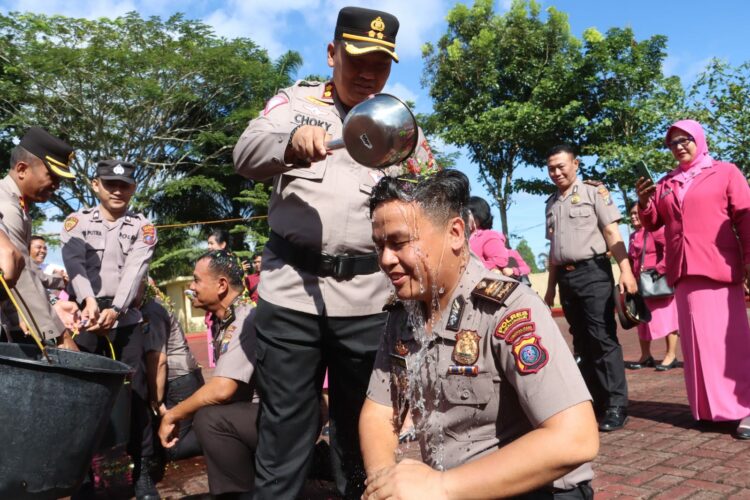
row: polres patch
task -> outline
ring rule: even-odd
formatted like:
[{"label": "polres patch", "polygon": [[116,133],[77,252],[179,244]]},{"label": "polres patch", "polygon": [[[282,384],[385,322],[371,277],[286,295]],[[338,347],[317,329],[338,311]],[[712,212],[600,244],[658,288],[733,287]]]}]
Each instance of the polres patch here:
[{"label": "polres patch", "polygon": [[263,116],[267,115],[276,107],[285,104],[289,102],[287,98],[284,95],[278,94],[267,101],[263,112]]},{"label": "polres patch", "polygon": [[541,344],[541,339],[536,335],[520,339],[512,348],[515,359],[516,367],[517,371],[523,375],[537,373],[547,364],[549,357],[547,350]]},{"label": "polres patch", "polygon": [[495,331],[494,336],[499,339],[505,339],[508,332],[514,327],[519,324],[531,321],[531,311],[527,308],[510,311],[510,312],[503,316],[498,324]]},{"label": "polres patch", "polygon": [[156,232],[155,227],[151,224],[147,224],[142,227],[143,238],[143,242],[148,245],[153,245],[156,241]]},{"label": "polres patch", "polygon": [[68,232],[72,230],[78,223],[78,218],[74,216],[71,216],[66,219],[63,226],[66,232]]},{"label": "polres patch", "polygon": [[505,342],[511,345],[515,343],[521,338],[535,332],[536,327],[534,322],[529,322],[527,323],[523,323],[518,325],[514,328],[509,331],[505,339]]}]

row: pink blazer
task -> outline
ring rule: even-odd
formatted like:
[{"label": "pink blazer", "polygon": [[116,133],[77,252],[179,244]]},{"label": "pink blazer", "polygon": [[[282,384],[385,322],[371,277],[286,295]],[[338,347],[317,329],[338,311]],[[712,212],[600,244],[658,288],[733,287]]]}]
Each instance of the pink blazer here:
[{"label": "pink blazer", "polygon": [[477,229],[470,237],[469,242],[471,250],[479,257],[487,269],[492,269],[496,268],[501,269],[508,266],[508,250],[505,244],[506,238],[502,233],[492,230]]},{"label": "pink blazer", "polygon": [[[661,274],[666,274],[665,245],[665,229],[663,227],[653,232],[648,232],[648,237],[644,238],[646,230],[643,228],[633,232],[630,236],[630,241],[628,249],[628,255],[636,280],[639,277],[641,268],[641,257],[644,251],[643,264],[643,269],[654,269]],[[646,242],[646,249],[643,248],[644,239]]]},{"label": "pink blazer", "polygon": [[681,204],[675,193],[678,181],[674,177],[678,170],[674,170],[659,182],[654,196],[646,209],[639,209],[642,224],[650,232],[665,225],[667,282],[673,286],[683,276],[704,276],[723,283],[741,283],[744,273],[744,264],[750,263],[750,189],[748,181],[738,168],[730,163],[716,161],[693,180]]},{"label": "pink blazer", "polygon": [[[509,259],[509,265],[513,267],[514,275],[519,276],[528,275],[531,271],[529,266],[523,259],[519,253],[514,249],[508,249]],[[515,265],[514,267],[512,260],[515,260]]]}]

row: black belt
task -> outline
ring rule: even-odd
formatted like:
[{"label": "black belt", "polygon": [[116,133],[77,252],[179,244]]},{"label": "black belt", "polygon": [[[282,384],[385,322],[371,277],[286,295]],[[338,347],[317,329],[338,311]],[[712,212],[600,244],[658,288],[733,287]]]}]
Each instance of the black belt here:
[{"label": "black belt", "polygon": [[114,297],[98,297],[94,300],[96,300],[98,307],[101,311],[111,308],[113,303]]},{"label": "black belt", "polygon": [[339,280],[348,280],[357,275],[373,274],[379,270],[377,254],[373,253],[358,255],[332,255],[315,251],[288,241],[276,233],[271,231],[267,246],[274,254],[289,264],[296,268],[321,277],[333,277]]},{"label": "black belt", "polygon": [[603,260],[608,260],[608,257],[606,253],[602,254],[598,254],[591,258],[557,266],[558,270],[565,272],[569,272],[575,270],[579,268],[588,266],[596,263]]}]

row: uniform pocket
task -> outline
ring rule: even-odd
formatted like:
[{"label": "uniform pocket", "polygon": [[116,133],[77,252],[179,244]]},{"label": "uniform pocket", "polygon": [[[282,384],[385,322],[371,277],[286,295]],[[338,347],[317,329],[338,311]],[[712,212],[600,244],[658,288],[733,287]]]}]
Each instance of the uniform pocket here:
[{"label": "uniform pocket", "polygon": [[498,410],[498,399],[495,395],[495,384],[490,373],[481,373],[474,377],[452,375],[442,379],[443,394],[448,404],[445,410],[444,432],[457,441],[474,441],[490,439],[496,436],[495,424]]},{"label": "uniform pocket", "polygon": [[582,227],[586,226],[591,223],[591,218],[594,214],[593,206],[587,205],[582,205],[584,206],[572,207],[570,211],[570,218],[572,223],[574,227]]}]

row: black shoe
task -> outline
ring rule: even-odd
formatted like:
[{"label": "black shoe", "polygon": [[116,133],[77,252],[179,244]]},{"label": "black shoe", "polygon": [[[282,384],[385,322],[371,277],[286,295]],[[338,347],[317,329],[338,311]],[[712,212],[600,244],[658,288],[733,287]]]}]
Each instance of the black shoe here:
[{"label": "black shoe", "polygon": [[632,370],[637,370],[641,369],[645,367],[655,367],[655,361],[653,357],[649,356],[646,360],[637,362],[627,361],[625,363],[625,368]]},{"label": "black shoe", "polygon": [[609,432],[623,428],[628,419],[626,407],[618,406],[607,407],[602,420],[599,424],[599,430],[603,432]]},{"label": "black shoe", "polygon": [[656,365],[655,370],[658,371],[666,371],[677,367],[680,366],[680,362],[675,358],[672,362],[666,365],[660,363],[660,364]]},{"label": "black shoe", "polygon": [[734,438],[742,440],[750,440],[750,415],[740,421],[739,425],[734,434]]},{"label": "black shoe", "polygon": [[151,457],[142,457],[139,459],[135,460],[135,463],[133,479],[136,500],[160,500],[160,496],[152,479],[150,471],[152,464]]}]

